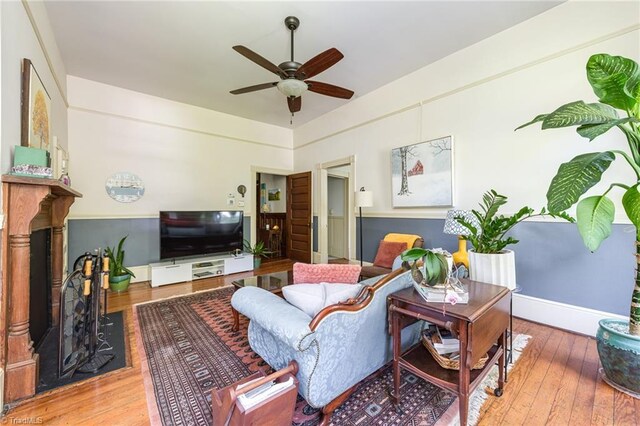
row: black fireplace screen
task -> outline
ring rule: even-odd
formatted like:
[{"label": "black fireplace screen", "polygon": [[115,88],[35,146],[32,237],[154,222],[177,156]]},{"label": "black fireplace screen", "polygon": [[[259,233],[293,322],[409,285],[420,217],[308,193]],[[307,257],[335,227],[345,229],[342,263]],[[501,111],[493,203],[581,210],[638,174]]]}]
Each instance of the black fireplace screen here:
[{"label": "black fireplace screen", "polygon": [[61,290],[60,314],[59,377],[70,377],[76,372],[96,372],[114,358],[114,354],[109,351],[111,347],[106,339],[105,329],[108,325],[107,308],[107,294],[109,270],[108,259],[99,249],[97,256],[87,253],[76,261],[74,265],[74,271],[65,281]]},{"label": "black fireplace screen", "polygon": [[86,340],[88,323],[87,318],[87,299],[83,294],[84,274],[79,270],[75,270],[67,279],[63,287],[61,305],[60,328],[61,331],[59,376],[64,377],[73,372],[77,366],[81,365],[88,357],[89,353]]}]

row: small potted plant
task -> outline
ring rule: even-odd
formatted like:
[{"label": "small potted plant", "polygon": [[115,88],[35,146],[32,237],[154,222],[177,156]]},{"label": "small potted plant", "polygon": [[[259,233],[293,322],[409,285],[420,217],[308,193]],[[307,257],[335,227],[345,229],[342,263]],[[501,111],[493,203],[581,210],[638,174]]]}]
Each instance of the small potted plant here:
[{"label": "small potted plant", "polygon": [[516,288],[515,269],[515,253],[505,247],[518,243],[517,239],[506,235],[514,226],[526,219],[549,214],[554,217],[559,217],[569,221],[574,221],[570,216],[562,212],[551,214],[543,207],[539,213],[535,213],[532,208],[525,206],[511,216],[498,215],[499,208],[507,203],[507,197],[499,194],[492,189],[483,195],[483,200],[480,205],[481,211],[471,210],[477,221],[475,225],[461,217],[454,218],[469,231],[469,234],[460,237],[472,243],[473,249],[469,251],[469,273],[472,280],[505,286],[512,290]]},{"label": "small potted plant", "polygon": [[129,286],[131,277],[135,277],[135,274],[131,270],[124,266],[125,251],[123,249],[123,245],[127,237],[125,235],[119,242],[117,248],[106,247],[105,251],[110,261],[110,271],[109,282],[111,291],[119,292],[126,291]]},{"label": "small potted plant", "polygon": [[[448,275],[450,268],[450,263],[447,259],[446,252],[438,250],[421,248],[414,248],[404,251],[401,255],[401,259],[409,265],[412,277],[416,283],[433,287],[438,284],[444,284]],[[420,261],[422,261],[424,272],[419,269]]]},{"label": "small potted plant", "polygon": [[[621,202],[628,219],[633,223],[636,233],[636,263],[640,263],[640,66],[633,59],[605,54],[597,54],[590,57],[586,66],[586,76],[600,102],[590,103],[576,101],[561,106],[551,113],[539,115],[517,129],[542,121],[542,129],[569,127],[577,126],[576,130],[579,135],[591,141],[612,129],[616,128],[622,132],[626,139],[628,151],[614,150],[581,154],[561,165],[551,182],[547,193],[548,209],[552,212],[563,212],[577,203],[577,226],[586,247],[593,253],[611,233],[615,212],[615,205],[608,195],[613,190],[622,190]],[[600,327],[597,333],[597,347],[607,382],[636,396],[640,393],[640,268],[636,265],[634,290],[625,288],[631,295],[631,306],[629,320],[604,319],[599,322]],[[616,158],[623,160],[631,169],[630,180],[625,183],[612,183],[602,194],[585,197],[582,196],[601,180],[602,176]]]},{"label": "small potted plant", "polygon": [[[459,302],[467,303],[468,299],[468,295],[464,288],[460,283],[456,275],[453,270],[453,256],[448,252],[442,249],[437,248],[433,249],[413,248],[402,253],[403,266],[408,266],[411,271],[411,275],[414,282],[414,287],[425,300],[435,302],[442,301],[454,305]],[[419,266],[423,266],[422,271]]]},{"label": "small potted plant", "polygon": [[267,251],[264,245],[264,241],[259,241],[253,246],[251,246],[250,242],[244,239],[244,248],[246,252],[251,253],[254,257],[254,269],[260,268],[261,262],[261,258],[267,256]]}]

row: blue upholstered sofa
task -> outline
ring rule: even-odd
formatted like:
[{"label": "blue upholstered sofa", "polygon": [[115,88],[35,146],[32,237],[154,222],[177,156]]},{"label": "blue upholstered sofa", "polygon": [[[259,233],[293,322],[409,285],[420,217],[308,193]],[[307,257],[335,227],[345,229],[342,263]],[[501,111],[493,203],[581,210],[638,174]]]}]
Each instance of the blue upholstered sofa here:
[{"label": "blue upholstered sofa", "polygon": [[[387,295],[412,285],[411,275],[400,268],[383,277],[376,277],[362,282],[364,287],[357,297],[347,302],[326,307],[313,318],[269,291],[254,287],[241,288],[233,295],[231,303],[235,309],[250,319],[248,334],[250,347],[275,369],[283,368],[292,360],[298,361],[299,392],[311,406],[323,409],[323,424],[328,424],[331,414],[351,393],[359,382],[391,360],[393,353],[387,318]],[[419,338],[420,322],[402,330],[403,349],[417,342]]]}]

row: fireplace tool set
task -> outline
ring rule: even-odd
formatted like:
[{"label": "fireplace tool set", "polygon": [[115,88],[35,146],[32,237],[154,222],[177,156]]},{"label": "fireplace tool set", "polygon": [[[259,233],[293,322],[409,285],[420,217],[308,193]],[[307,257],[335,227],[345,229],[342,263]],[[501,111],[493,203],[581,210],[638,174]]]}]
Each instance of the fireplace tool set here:
[{"label": "fireplace tool set", "polygon": [[87,373],[95,373],[116,357],[109,351],[113,348],[107,341],[109,322],[107,315],[107,290],[109,286],[109,259],[102,250],[98,249],[96,254],[86,253],[75,261],[74,270],[66,279],[61,290],[60,319],[59,356],[58,374],[59,378],[72,377],[76,372]]}]

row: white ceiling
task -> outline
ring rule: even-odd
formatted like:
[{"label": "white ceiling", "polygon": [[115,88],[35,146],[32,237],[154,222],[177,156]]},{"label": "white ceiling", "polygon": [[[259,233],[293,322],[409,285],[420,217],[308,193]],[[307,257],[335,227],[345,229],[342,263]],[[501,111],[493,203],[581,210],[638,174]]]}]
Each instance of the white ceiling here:
[{"label": "white ceiling", "polygon": [[[50,1],[45,4],[68,74],[124,88],[276,125],[289,127],[290,114],[284,96],[274,88],[240,95],[230,95],[230,90],[261,83],[278,81],[278,77],[231,50],[232,45],[244,45],[277,65],[290,59],[289,32],[282,22],[287,15],[297,16],[301,22],[295,36],[295,60],[302,63],[330,47],[337,47],[346,57],[314,79],[354,90],[356,98],[457,51],[558,5],[560,1],[424,1],[402,2],[391,1],[293,2],[195,2],[173,1],[143,2],[123,1]],[[302,110],[294,116],[293,128],[343,105],[348,101],[308,92],[303,95]]]}]

